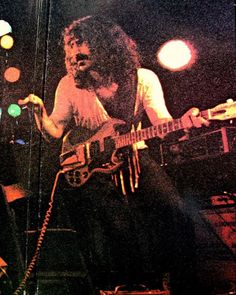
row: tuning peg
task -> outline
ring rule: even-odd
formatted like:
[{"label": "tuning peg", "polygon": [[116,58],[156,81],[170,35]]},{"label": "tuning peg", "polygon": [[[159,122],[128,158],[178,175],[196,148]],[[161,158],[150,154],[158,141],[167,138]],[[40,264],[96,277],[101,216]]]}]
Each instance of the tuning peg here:
[{"label": "tuning peg", "polygon": [[234,102],[232,98],[230,98],[226,100],[227,104],[232,104]]}]

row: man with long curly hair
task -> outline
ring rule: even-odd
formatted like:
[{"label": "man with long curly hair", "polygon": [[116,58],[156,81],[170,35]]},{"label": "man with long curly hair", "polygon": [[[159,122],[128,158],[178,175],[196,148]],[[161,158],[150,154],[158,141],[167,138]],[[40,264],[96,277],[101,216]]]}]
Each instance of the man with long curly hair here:
[{"label": "man with long curly hair", "polygon": [[[65,200],[73,224],[78,231],[82,251],[95,286],[102,289],[101,278],[101,273],[105,273],[115,283],[136,283],[141,282],[145,273],[156,273],[156,277],[165,272],[173,272],[173,277],[180,273],[171,265],[175,260],[175,265],[179,264],[179,251],[177,256],[173,244],[174,240],[168,233],[176,236],[174,222],[179,219],[178,215],[184,216],[184,208],[182,200],[179,196],[177,191],[163,170],[151,156],[147,146],[141,139],[147,138],[136,138],[137,144],[133,142],[132,148],[123,149],[114,163],[121,158],[122,164],[118,164],[116,169],[111,168],[111,173],[95,173],[91,175],[84,185],[79,185],[79,179],[75,180],[76,190],[67,190],[67,196]],[[123,134],[138,128],[145,115],[148,119],[149,124],[154,126],[173,120],[167,109],[161,85],[157,75],[150,70],[141,67],[140,61],[135,42],[117,25],[103,17],[93,16],[86,16],[71,23],[64,31],[65,62],[67,73],[60,81],[56,91],[53,112],[48,116],[42,99],[33,94],[18,102],[22,104],[31,103],[35,105],[35,116],[38,127],[43,134],[55,138],[61,138],[64,134],[66,128],[73,119],[75,127],[83,127],[86,131],[85,135],[81,134],[83,145],[82,149],[86,151],[81,160],[89,159],[96,154],[95,159],[86,172],[77,171],[77,176],[83,173],[84,180],[100,160],[95,152],[99,150],[103,152],[103,148],[97,145],[102,137],[116,136],[117,132]],[[207,122],[199,116],[199,109],[193,108],[183,115],[182,120],[185,128],[198,127]],[[74,158],[79,161],[78,151],[75,147],[75,155],[61,161],[68,168]],[[179,293],[177,279],[173,283],[173,295],[186,293]],[[108,122],[115,122],[111,129],[111,134],[107,134],[105,126],[110,126]],[[113,147],[114,141],[108,141],[108,146],[104,140],[104,145],[108,150]],[[89,130],[95,141],[91,142],[87,136]],[[109,170],[110,166],[105,162],[100,167]],[[160,132],[158,137],[163,137],[165,132]],[[77,143],[70,139],[74,146],[78,147]]]}]

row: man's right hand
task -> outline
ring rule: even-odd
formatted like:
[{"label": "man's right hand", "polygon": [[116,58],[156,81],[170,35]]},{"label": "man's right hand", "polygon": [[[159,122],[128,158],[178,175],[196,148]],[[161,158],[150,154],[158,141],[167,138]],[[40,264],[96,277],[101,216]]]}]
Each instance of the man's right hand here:
[{"label": "man's right hand", "polygon": [[17,100],[19,105],[33,104],[35,121],[39,130],[47,140],[47,135],[48,135],[53,138],[59,139],[63,134],[64,130],[64,128],[63,124],[59,124],[59,122],[56,126],[54,122],[52,121],[48,115],[42,99],[37,96],[33,94],[29,94],[26,98]]},{"label": "man's right hand", "polygon": [[29,94],[26,98],[23,99],[19,99],[18,102],[19,105],[24,105],[30,103],[31,103],[35,106],[41,109],[41,110],[44,109],[44,104],[42,100],[42,99],[37,96],[33,94]]}]

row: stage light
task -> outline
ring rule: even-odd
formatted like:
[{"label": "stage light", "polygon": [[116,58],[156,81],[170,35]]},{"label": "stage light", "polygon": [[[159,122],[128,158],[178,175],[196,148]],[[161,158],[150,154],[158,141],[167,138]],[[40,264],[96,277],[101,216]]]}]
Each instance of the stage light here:
[{"label": "stage light", "polygon": [[8,50],[12,48],[13,47],[14,41],[13,37],[9,35],[3,35],[5,36],[1,37],[0,44],[1,47]]},{"label": "stage light", "polygon": [[16,138],[15,143],[21,145],[25,145],[26,143],[24,139],[17,139]]},{"label": "stage light", "polygon": [[3,20],[0,20],[0,37],[6,35],[10,33],[12,33],[12,29],[9,23]]},{"label": "stage light", "polygon": [[174,39],[164,43],[160,48],[157,53],[157,59],[161,66],[171,71],[180,71],[184,70],[188,68],[195,62],[196,58],[196,51],[192,45],[191,46],[190,42],[178,39]]},{"label": "stage light", "polygon": [[5,80],[11,83],[17,82],[20,78],[21,74],[20,68],[19,70],[17,67],[10,67],[5,70],[4,75]]},{"label": "stage light", "polygon": [[15,104],[10,104],[7,110],[7,111],[10,116],[15,118],[21,115],[21,107],[20,109],[19,105]]}]

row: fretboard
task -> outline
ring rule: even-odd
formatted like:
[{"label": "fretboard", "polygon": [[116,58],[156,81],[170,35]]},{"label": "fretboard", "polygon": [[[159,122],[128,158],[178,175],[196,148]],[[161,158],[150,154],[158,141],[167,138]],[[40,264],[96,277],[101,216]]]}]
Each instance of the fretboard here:
[{"label": "fretboard", "polygon": [[[116,149],[124,147],[145,140],[151,139],[157,137],[163,137],[168,134],[175,131],[181,130],[185,128],[184,126],[181,118],[177,118],[179,119],[174,119],[167,122],[146,128],[115,137],[112,139],[115,141],[115,145]],[[210,110],[204,110],[206,111],[201,111],[201,116],[207,119],[210,117]]]},{"label": "fretboard", "polygon": [[156,126],[150,126],[150,127],[135,131],[122,135],[113,138],[115,142],[116,149],[124,147],[145,140],[151,139],[157,137],[161,137],[166,135],[169,133],[180,130],[184,128],[181,119],[176,119],[160,124]]}]

